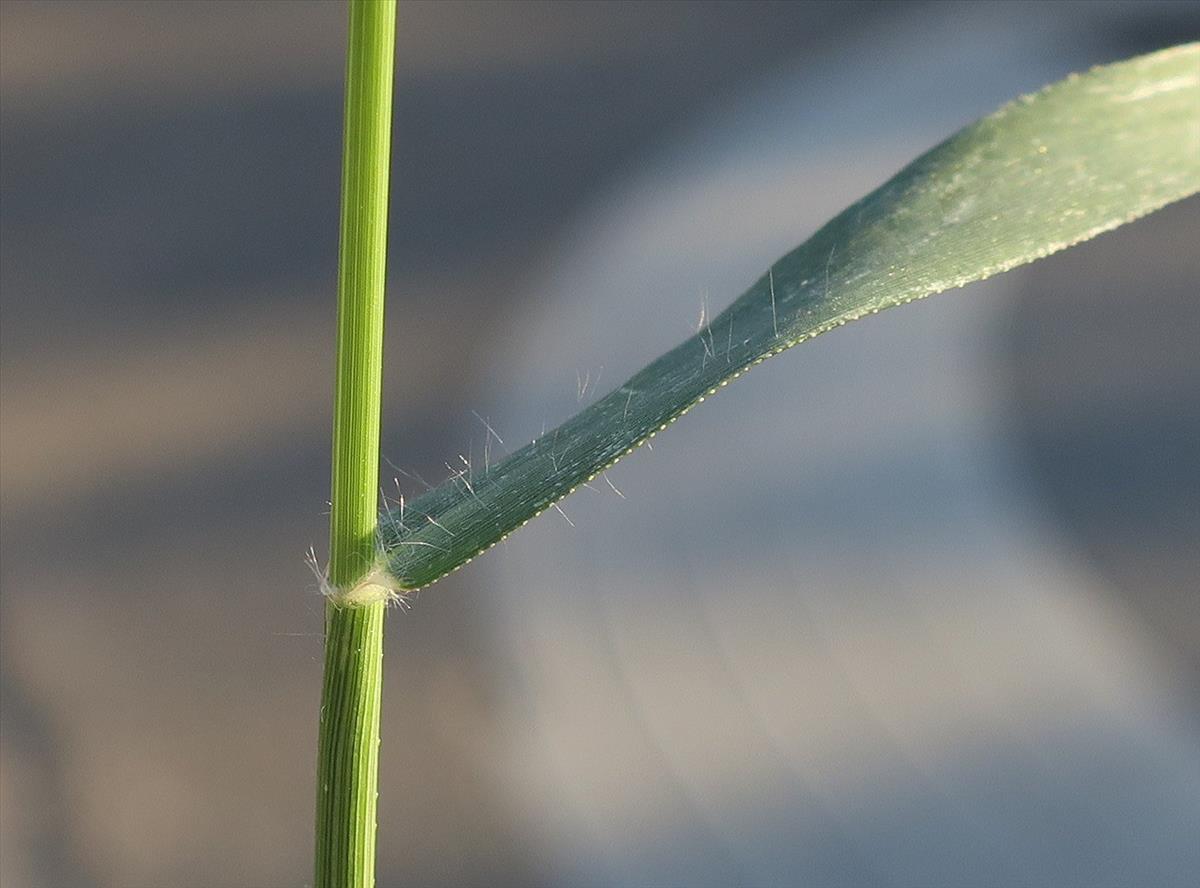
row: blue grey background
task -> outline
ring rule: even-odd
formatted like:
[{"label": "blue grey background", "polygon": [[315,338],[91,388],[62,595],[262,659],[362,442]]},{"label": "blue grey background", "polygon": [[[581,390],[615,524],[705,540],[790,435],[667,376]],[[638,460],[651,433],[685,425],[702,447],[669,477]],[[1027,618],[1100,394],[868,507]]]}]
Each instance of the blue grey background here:
[{"label": "blue grey background", "polygon": [[[1035,267],[841,330],[766,364],[609,474],[625,499],[599,483],[562,504],[574,527],[553,512],[388,619],[380,816],[380,884],[1184,885],[1196,871],[1200,797],[1200,509],[1196,199]],[[0,5],[0,585],[0,881],[5,885],[286,886],[308,881],[322,607],[302,554],[325,539],[344,9],[336,3],[6,3]],[[717,311],[770,261],[931,144],[1007,99],[1075,70],[1200,36],[1195,4],[649,4],[405,3],[400,18],[383,447],[407,493],[485,443],[479,413],[513,446],[563,418],[691,331],[704,304]]]}]

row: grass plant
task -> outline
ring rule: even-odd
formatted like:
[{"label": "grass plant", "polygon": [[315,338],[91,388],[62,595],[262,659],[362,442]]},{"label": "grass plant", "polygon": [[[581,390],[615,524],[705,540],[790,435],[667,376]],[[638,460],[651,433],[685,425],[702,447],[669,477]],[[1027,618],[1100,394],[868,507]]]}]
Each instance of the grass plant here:
[{"label": "grass plant", "polygon": [[320,725],[316,885],[320,888],[372,885],[383,616],[386,602],[428,585],[481,554],[762,361],[851,321],[1014,268],[1098,235],[1200,190],[1200,43],[1180,46],[1077,74],[1011,103],[953,135],[851,206],[764,272],[745,293],[691,337],[572,418],[492,466],[456,473],[441,486],[377,515],[379,398],[395,0],[351,0],[339,289],[338,371],[324,689]]}]

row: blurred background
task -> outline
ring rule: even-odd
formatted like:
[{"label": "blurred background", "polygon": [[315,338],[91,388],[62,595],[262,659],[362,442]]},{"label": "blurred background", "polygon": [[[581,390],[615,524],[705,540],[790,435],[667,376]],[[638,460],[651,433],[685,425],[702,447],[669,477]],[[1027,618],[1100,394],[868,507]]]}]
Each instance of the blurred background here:
[{"label": "blurred background", "polygon": [[[1200,305],[1200,204],[1194,198],[1062,256],[824,337],[764,366],[607,474],[616,489],[583,490],[529,528],[388,617],[379,824],[381,885],[1187,885],[1200,864]],[[0,883],[8,886],[295,886],[309,883],[322,603],[302,555],[325,548],[345,9],[337,2],[4,2],[0,6],[0,595]],[[1200,6],[1142,3],[403,3],[399,30],[383,449],[408,495],[446,476],[445,462],[484,447],[483,417],[515,449],[692,332],[702,304],[719,311],[773,259],[955,128],[1071,71],[1200,37]]]}]

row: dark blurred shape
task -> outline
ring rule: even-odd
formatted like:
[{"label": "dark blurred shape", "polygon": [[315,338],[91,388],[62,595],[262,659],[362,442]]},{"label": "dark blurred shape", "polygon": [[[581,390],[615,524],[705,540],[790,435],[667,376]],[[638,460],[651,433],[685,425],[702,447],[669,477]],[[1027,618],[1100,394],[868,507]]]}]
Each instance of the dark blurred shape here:
[{"label": "dark blurred shape", "polygon": [[1013,307],[1008,352],[1001,359],[1011,377],[1014,395],[1013,418],[1044,499],[1129,607],[1169,644],[1169,659],[1187,667],[1191,692],[1200,698],[1200,412],[1200,364],[1197,357],[1200,307],[1195,291],[1200,280],[1200,252],[1195,249],[1200,223],[1200,204],[1193,198],[1138,223],[1134,237],[1103,237],[1028,271],[1023,298]]}]

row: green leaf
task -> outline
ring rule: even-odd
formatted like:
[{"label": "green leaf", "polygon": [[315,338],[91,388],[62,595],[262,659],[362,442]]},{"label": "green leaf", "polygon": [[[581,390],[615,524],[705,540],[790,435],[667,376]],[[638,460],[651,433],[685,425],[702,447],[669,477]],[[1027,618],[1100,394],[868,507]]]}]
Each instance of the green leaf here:
[{"label": "green leaf", "polygon": [[398,592],[423,587],[469,561],[657,433],[752,366],[792,346],[858,318],[978,280],[1064,249],[1200,190],[1200,44],[1188,44],[1074,75],[1033,95],[1020,98],[952,136],[832,220],[805,243],[782,258],[709,325],[571,419],[484,472],[464,472],[421,497],[382,514],[379,533],[380,571]]}]

